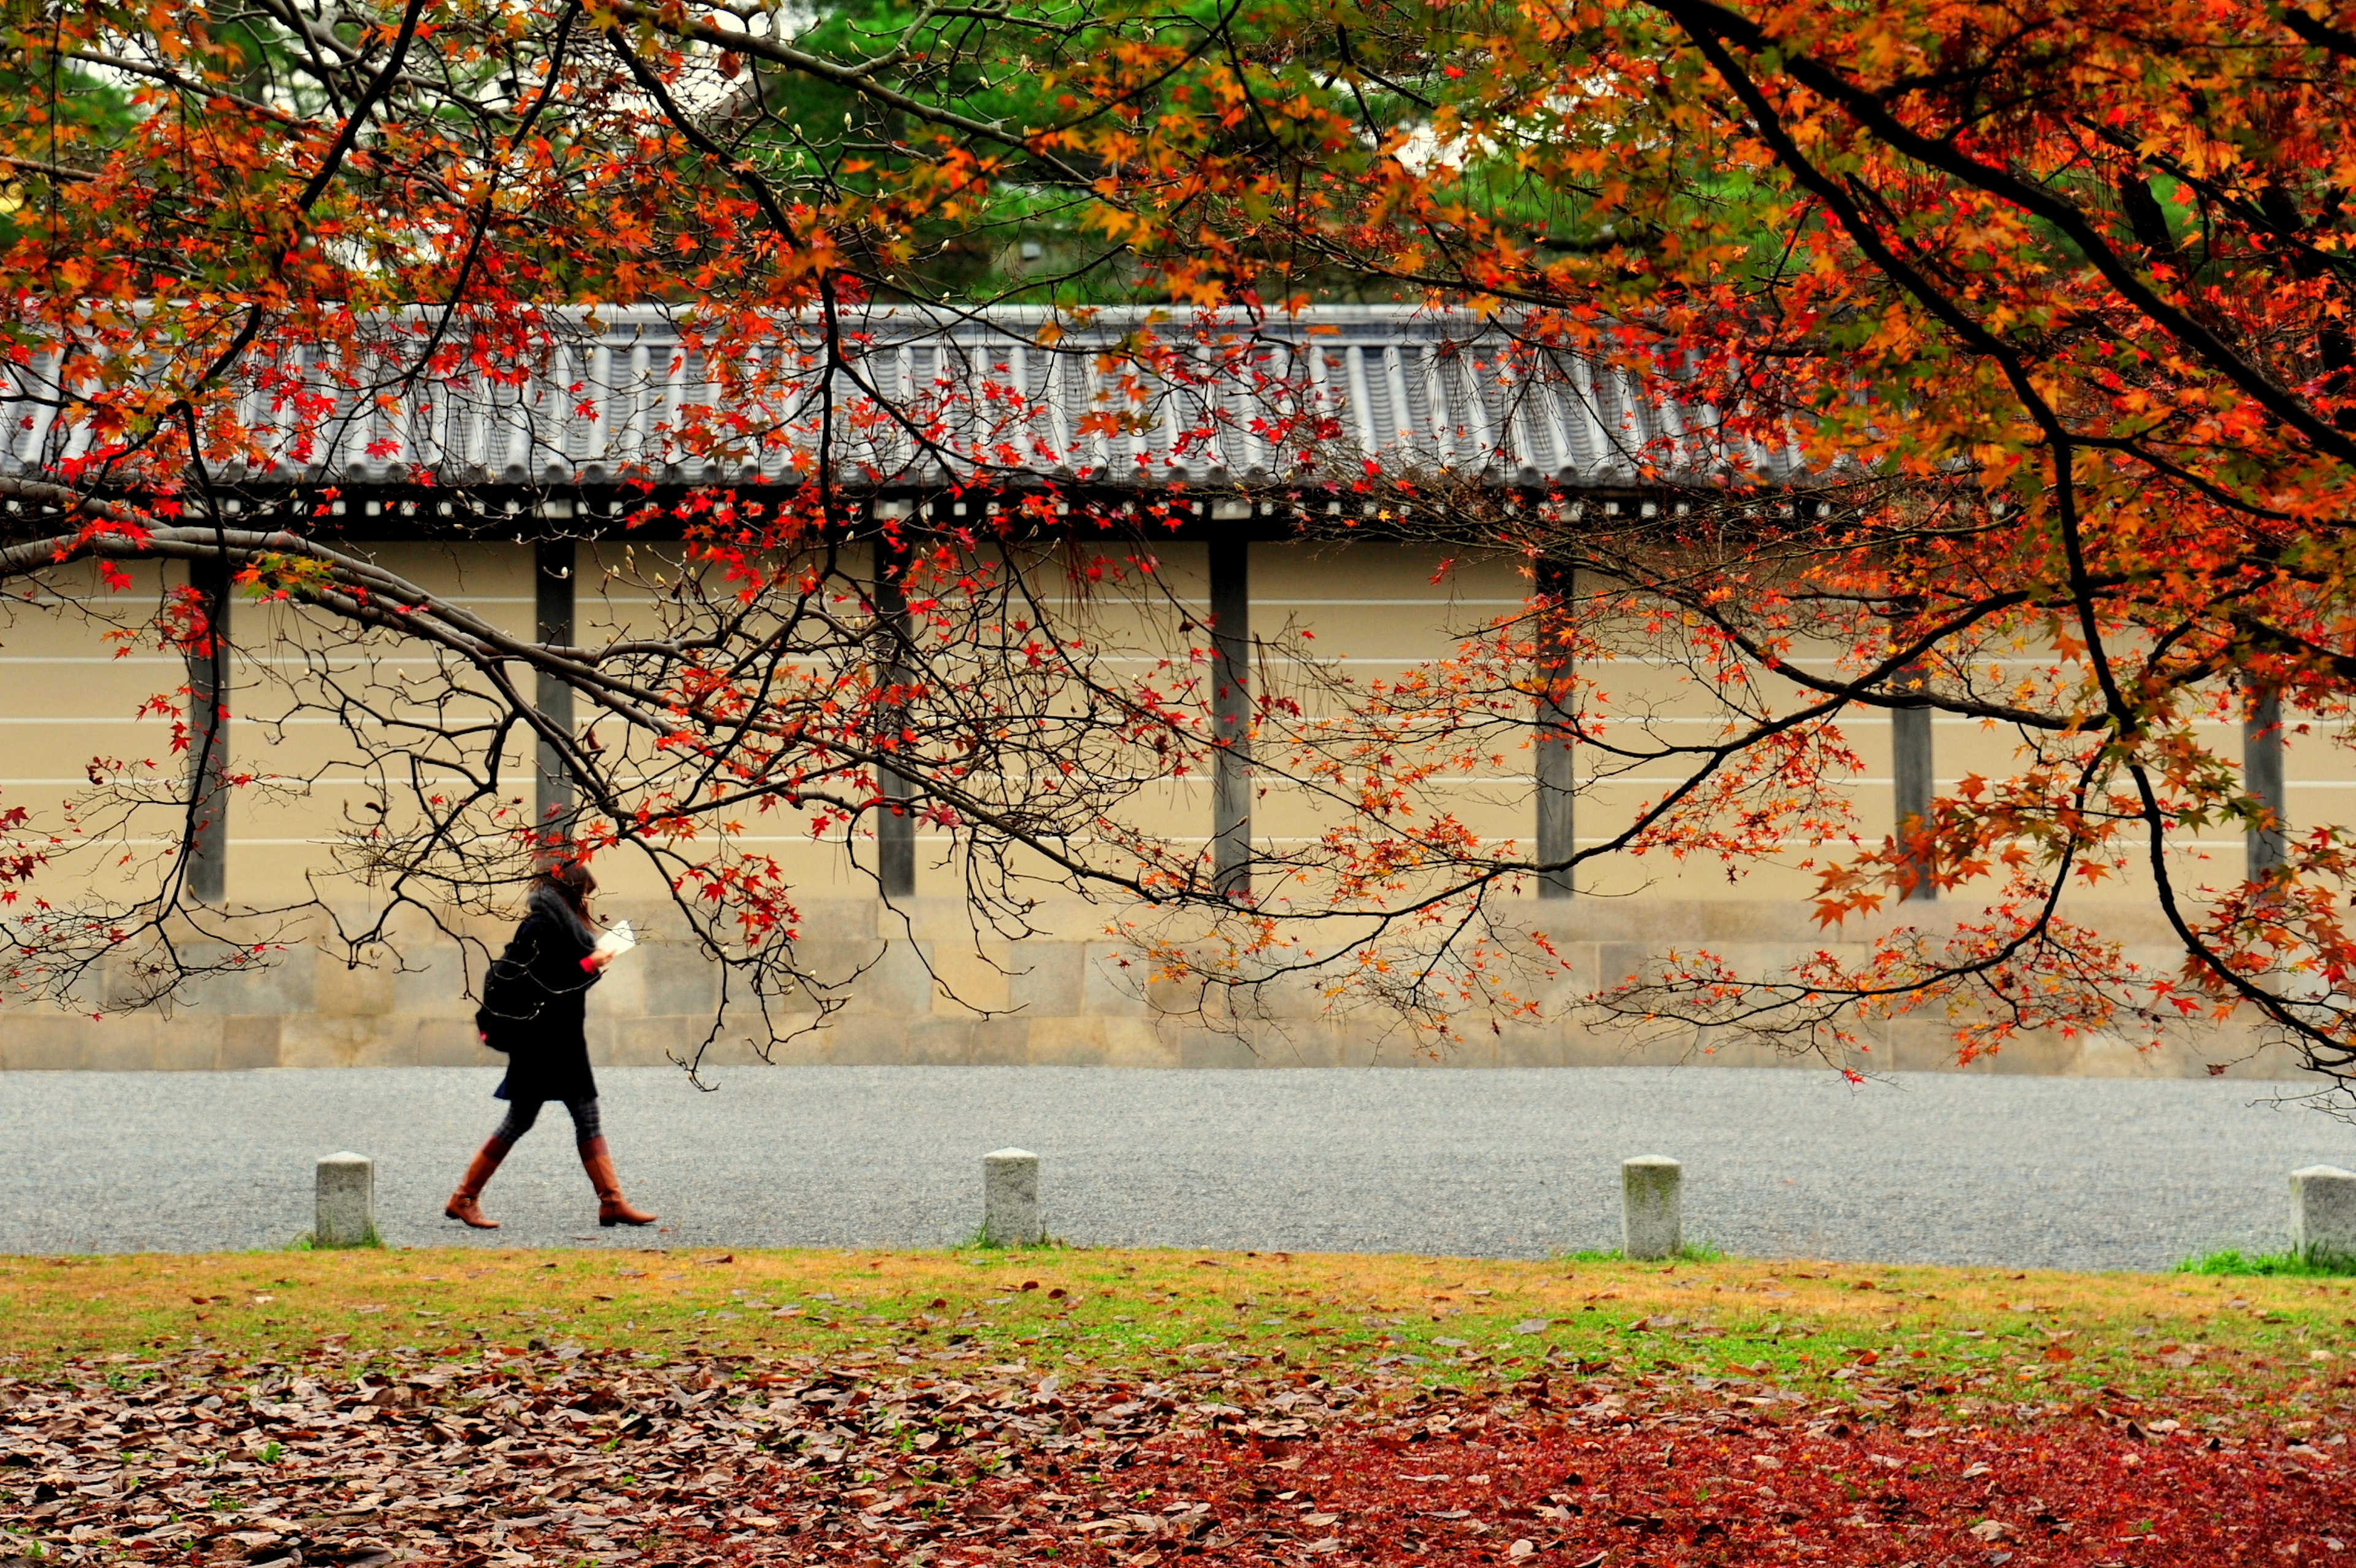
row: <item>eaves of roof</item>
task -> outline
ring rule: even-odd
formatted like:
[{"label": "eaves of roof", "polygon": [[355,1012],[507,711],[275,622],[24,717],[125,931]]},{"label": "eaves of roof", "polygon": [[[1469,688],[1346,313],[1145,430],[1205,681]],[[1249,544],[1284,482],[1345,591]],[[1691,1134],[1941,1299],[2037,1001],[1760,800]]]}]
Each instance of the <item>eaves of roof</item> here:
[{"label": "eaves of roof", "polygon": [[[838,487],[872,493],[958,485],[1082,484],[1094,487],[1257,489],[1364,474],[1582,491],[1784,484],[1799,472],[1795,450],[1731,432],[1715,408],[1679,397],[1676,387],[1519,340],[1496,323],[1397,306],[1328,306],[1262,320],[1170,309],[1108,309],[1085,319],[1016,307],[970,315],[898,305],[825,323],[802,315],[727,334],[655,307],[538,312],[513,348],[490,352],[423,311],[372,321],[354,349],[265,339],[240,371],[238,418],[261,454],[217,475],[232,484],[572,488],[609,485],[781,486],[809,483],[823,467]],[[7,366],[0,395],[0,475],[53,476],[95,448],[91,357],[49,353]]]}]

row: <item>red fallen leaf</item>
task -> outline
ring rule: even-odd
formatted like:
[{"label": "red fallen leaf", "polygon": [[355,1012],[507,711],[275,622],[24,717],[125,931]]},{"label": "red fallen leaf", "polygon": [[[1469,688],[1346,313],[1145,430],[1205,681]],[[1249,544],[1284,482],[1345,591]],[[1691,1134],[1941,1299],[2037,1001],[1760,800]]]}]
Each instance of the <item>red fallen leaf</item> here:
[{"label": "red fallen leaf", "polygon": [[[1034,1415],[1035,1369],[963,1362],[948,1352],[896,1364],[861,1360],[711,1358],[656,1365],[594,1349],[566,1362],[395,1353],[365,1371],[336,1362],[237,1369],[199,1355],[147,1362],[120,1389],[93,1365],[12,1384],[0,1447],[30,1462],[26,1491],[0,1477],[0,1530],[58,1532],[61,1499],[103,1540],[130,1540],[152,1515],[209,1516],[225,1484],[268,1490],[269,1518],[246,1518],[256,1541],[195,1534],[170,1541],[174,1562],[220,1568],[302,1528],[304,1561],[338,1563],[380,1550],[417,1563],[478,1563],[499,1552],[554,1562],[625,1551],[703,1568],[818,1568],[854,1560],[836,1527],[852,1516],[950,1564],[1055,1561],[1076,1568],[1201,1558],[1205,1568],[1260,1568],[1279,1537],[1374,1568],[1494,1559],[1527,1539],[1530,1562],[1599,1568],[1614,1557],[1683,1568],[1880,1568],[1905,1532],[1906,1562],[1976,1566],[1992,1553],[1969,1530],[1996,1513],[2034,1542],[2067,1522],[2051,1547],[2053,1568],[2089,1568],[2108,1542],[2165,1543],[2169,1560],[2212,1568],[2274,1568],[2344,1518],[2335,1478],[2304,1453],[2272,1466],[2280,1440],[2237,1425],[2206,1449],[2078,1419],[1909,1427],[1861,1409],[1846,1420],[1762,1426],[1746,1398],[1772,1388],[1548,1373],[1560,1400],[1539,1424],[1512,1387],[1433,1392],[1408,1375],[1353,1367],[1347,1389],[1279,1370],[1063,1374],[1054,1419]],[[107,1425],[201,1430],[205,1444],[149,1448],[135,1489],[91,1488],[120,1445]],[[1304,1430],[1282,1447],[1213,1423],[1234,1408],[1283,1412]],[[1427,1424],[1439,1407],[1449,1420],[1413,1448],[1384,1440],[1408,1420]],[[385,1477],[410,1484],[406,1507],[371,1506]],[[609,1399],[638,1416],[577,1421]],[[397,1421],[374,1409],[393,1390],[403,1395]]]}]

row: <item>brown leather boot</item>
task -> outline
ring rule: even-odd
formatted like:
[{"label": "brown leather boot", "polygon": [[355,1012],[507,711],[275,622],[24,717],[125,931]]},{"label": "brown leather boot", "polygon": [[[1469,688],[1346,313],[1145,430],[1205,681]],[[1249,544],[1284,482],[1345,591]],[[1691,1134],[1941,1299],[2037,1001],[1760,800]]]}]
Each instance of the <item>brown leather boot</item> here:
[{"label": "brown leather boot", "polygon": [[608,1227],[619,1224],[640,1226],[655,1223],[659,1216],[634,1209],[623,1197],[605,1139],[601,1136],[580,1144],[579,1149],[584,1165],[599,1199],[599,1225]]},{"label": "brown leather boot", "polygon": [[460,1185],[445,1207],[445,1218],[457,1220],[473,1228],[497,1229],[499,1223],[486,1218],[478,1204],[478,1200],[488,1180],[499,1167],[510,1147],[493,1137],[474,1156]]}]

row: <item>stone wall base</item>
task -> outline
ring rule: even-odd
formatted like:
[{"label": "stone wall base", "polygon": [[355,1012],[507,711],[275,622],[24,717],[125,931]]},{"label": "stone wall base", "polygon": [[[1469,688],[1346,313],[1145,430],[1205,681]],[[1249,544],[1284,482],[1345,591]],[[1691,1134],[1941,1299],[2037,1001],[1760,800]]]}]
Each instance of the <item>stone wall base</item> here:
[{"label": "stone wall base", "polygon": [[[1459,1040],[1421,1040],[1387,1014],[1327,1015],[1306,988],[1257,997],[1258,1016],[1212,1023],[1137,978],[1146,967],[1105,931],[1105,912],[1076,905],[1044,923],[1054,934],[975,954],[962,905],[925,900],[903,917],[869,901],[806,909],[802,958],[819,974],[864,972],[841,1012],[767,1053],[776,1064],[1044,1065],[1150,1068],[1365,1067],[1516,1068],[1687,1064],[1825,1068],[1825,1058],[1702,1033],[1462,1019]],[[101,976],[87,1010],[0,1009],[0,1070],[222,1070],[283,1067],[490,1065],[499,1060],[476,1040],[457,945],[422,928],[394,960],[352,968],[324,949],[297,944],[256,971],[209,983],[162,1009],[111,1011]],[[2029,1037],[1960,1067],[1950,1031],[1936,1022],[1911,1020],[1882,1028],[1841,1063],[1866,1072],[1944,1070],[2078,1076],[2298,1078],[2294,1056],[2234,1027],[2190,1030],[2150,1051],[2098,1031]],[[1781,901],[1597,901],[1548,914],[1547,934],[1569,970],[1547,982],[1558,997],[1581,993],[1601,974],[1622,975],[1660,947],[1704,945],[1751,969],[1790,961],[1815,944],[1789,942],[1795,911]],[[647,940],[593,992],[587,1037],[598,1065],[659,1065],[694,1056],[711,1030],[721,991],[714,968],[681,940],[665,907],[621,905],[603,912],[629,916]],[[2121,908],[2103,922],[2143,962],[2171,970],[2177,964],[2152,916]],[[718,1066],[759,1061],[742,1029],[723,1029],[702,1060]],[[497,949],[506,930],[487,926],[479,933]]]}]

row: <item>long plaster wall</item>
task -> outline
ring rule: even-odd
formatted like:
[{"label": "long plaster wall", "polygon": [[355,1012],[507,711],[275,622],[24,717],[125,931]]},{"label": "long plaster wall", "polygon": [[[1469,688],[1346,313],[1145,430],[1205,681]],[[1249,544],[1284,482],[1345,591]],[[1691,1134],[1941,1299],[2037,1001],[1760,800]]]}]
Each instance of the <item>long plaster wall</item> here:
[{"label": "long plaster wall", "polygon": [[[807,958],[821,974],[875,961],[826,1029],[778,1049],[787,1062],[1102,1062],[1143,1067],[1443,1062],[1505,1066],[1690,1060],[1730,1063],[1781,1060],[1772,1051],[1740,1041],[1675,1035],[1638,1037],[1568,1022],[1487,1026],[1472,1020],[1456,1044],[1418,1041],[1383,1017],[1331,1018],[1312,998],[1267,998],[1263,1016],[1209,1026],[1168,994],[1147,994],[1103,933],[1106,912],[1076,911],[1050,923],[1057,935],[977,955],[941,842],[922,837],[913,940],[862,870],[873,842],[814,842],[796,820],[756,827],[804,901]],[[455,954],[423,932],[404,939],[400,963],[356,969],[300,941],[265,971],[213,985],[166,1012],[122,1014],[102,982],[84,1012],[0,1007],[0,1069],[488,1062],[469,1030]],[[1514,562],[1473,562],[1435,578],[1436,560],[1409,549],[1255,546],[1251,564],[1254,629],[1348,676],[1383,679],[1420,660],[1447,657],[1458,637],[1510,613],[1527,590]],[[92,757],[159,759],[173,767],[166,721],[140,711],[185,677],[177,662],[153,650],[121,658],[87,621],[35,607],[0,617],[0,803],[51,815],[85,792]],[[337,773],[333,726],[302,716],[275,725],[269,706],[322,632],[273,620],[267,606],[240,604],[231,766],[306,780],[301,788],[241,795],[230,814],[227,893],[232,905],[262,905],[359,891],[340,881],[335,841],[368,781]],[[1543,908],[1574,975],[1557,990],[1619,976],[1649,954],[1708,943],[1740,963],[1761,964],[1814,946],[1812,877],[1797,853],[1732,883],[1715,861],[1601,863],[1581,876],[1583,897]],[[598,1060],[637,1063],[691,1052],[711,1029],[716,978],[674,941],[653,940],[600,989],[590,1024]],[[2235,1035],[2207,1037],[2153,1054],[2099,1035],[2018,1042],[1976,1071],[2281,1074],[2290,1066],[2278,1053],[2244,1059]],[[530,621],[530,547],[387,545],[392,567],[519,629]],[[1474,831],[1527,840],[1536,816],[1527,752],[1504,754],[1499,767],[1450,785]],[[2321,735],[2294,739],[2288,759],[2293,827],[2343,812],[2356,777],[2340,745]],[[1876,840],[1890,828],[1890,724],[1869,714],[1847,729],[1865,770],[1850,783],[1858,830]],[[1970,772],[2001,777],[2013,762],[2008,740],[1976,724],[1936,726],[1935,772],[1942,787]],[[1883,1030],[1858,1065],[1931,1069],[1951,1061],[1952,1041],[1936,1023]],[[629,624],[643,610],[584,546],[584,638]],[[1636,658],[1610,675],[1615,698],[1675,718],[1687,698],[1674,670]],[[2179,961],[2134,888],[2096,912],[2163,973]],[[1179,837],[1207,834],[1208,779],[1173,781],[1142,807]],[[1579,818],[1583,843],[1668,781],[1627,778],[1582,797]],[[1271,848],[1323,826],[1308,806],[1270,790],[1256,813],[1255,838]],[[656,888],[602,860],[615,898],[659,933],[663,925]],[[1199,593],[1207,559],[1199,544],[1170,543],[1161,570],[1182,599]],[[2230,839],[2178,848],[2208,858],[2195,880],[2229,880],[2240,873],[2241,844]],[[724,1029],[717,1054],[740,1055],[742,1029]],[[153,820],[124,831],[155,853]],[[123,603],[168,585],[150,572]],[[389,656],[328,645],[348,662]],[[1284,644],[1284,628],[1313,629],[1314,640]]]}]

